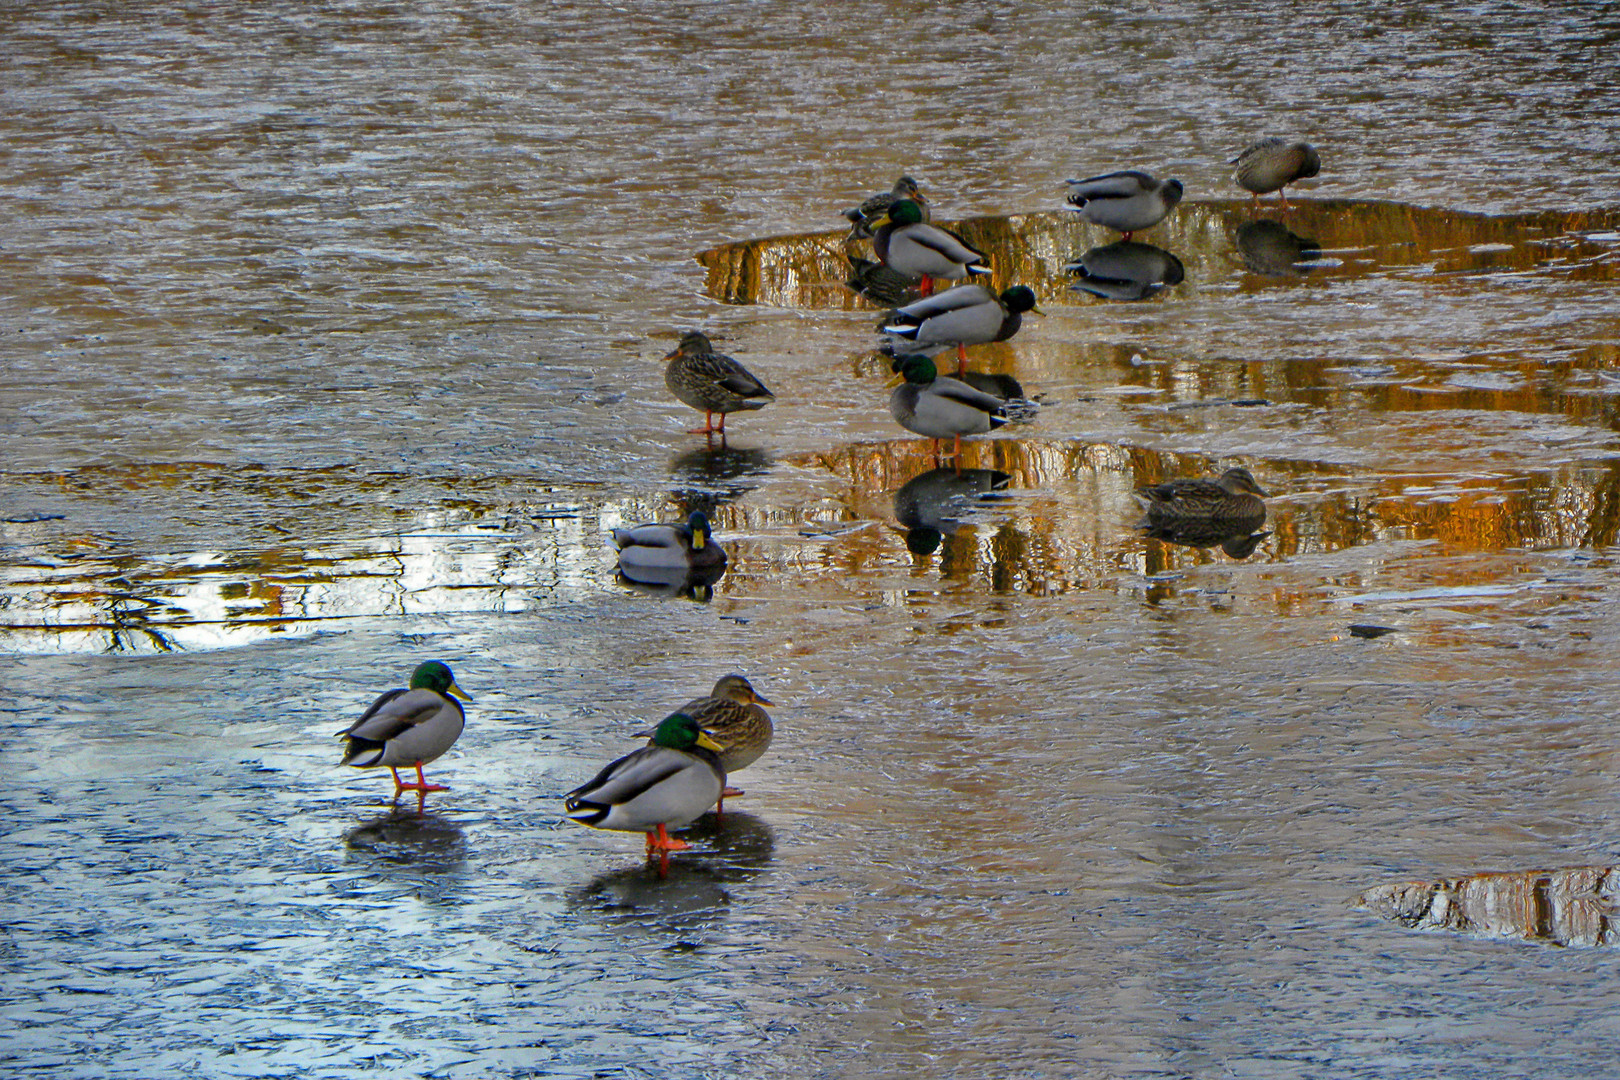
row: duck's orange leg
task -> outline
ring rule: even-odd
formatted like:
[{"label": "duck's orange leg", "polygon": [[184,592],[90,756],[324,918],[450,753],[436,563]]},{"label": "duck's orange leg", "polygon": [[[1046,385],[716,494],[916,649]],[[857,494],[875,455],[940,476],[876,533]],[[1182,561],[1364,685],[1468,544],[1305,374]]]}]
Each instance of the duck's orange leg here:
[{"label": "duck's orange leg", "polygon": [[429,792],[445,791],[449,790],[446,785],[430,784],[425,779],[422,762],[418,761],[415,765],[417,776],[417,782],[401,781],[397,769],[391,768],[396,788],[396,796],[405,790],[412,790],[424,795]]},{"label": "duck's orange leg", "polygon": [[687,849],[690,845],[678,838],[668,837],[664,823],[659,823],[655,830],[647,832],[647,849],[649,856],[655,853],[663,853]]}]

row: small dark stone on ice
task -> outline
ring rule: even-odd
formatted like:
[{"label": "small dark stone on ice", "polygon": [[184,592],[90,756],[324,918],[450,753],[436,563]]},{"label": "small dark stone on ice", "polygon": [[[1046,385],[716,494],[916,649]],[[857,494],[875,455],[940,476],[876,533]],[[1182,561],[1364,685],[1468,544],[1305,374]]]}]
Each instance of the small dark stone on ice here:
[{"label": "small dark stone on ice", "polygon": [[1358,638],[1364,638],[1368,639],[1377,638],[1387,634],[1397,632],[1397,628],[1387,627],[1370,624],[1351,624],[1349,628],[1352,635]]}]

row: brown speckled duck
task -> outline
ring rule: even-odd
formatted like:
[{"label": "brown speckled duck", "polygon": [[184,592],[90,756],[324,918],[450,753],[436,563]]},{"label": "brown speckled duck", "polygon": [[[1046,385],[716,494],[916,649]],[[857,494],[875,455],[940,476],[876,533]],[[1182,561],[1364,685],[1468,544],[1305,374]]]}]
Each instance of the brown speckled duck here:
[{"label": "brown speckled duck", "polygon": [[909,199],[918,204],[926,221],[929,215],[929,204],[916,181],[909,176],[900,176],[890,191],[876,194],[867,198],[857,207],[844,211],[843,216],[852,223],[851,239],[871,237],[874,223],[888,211],[892,205],[902,199]]},{"label": "brown speckled duck", "polygon": [[[663,358],[668,361],[665,374],[666,385],[675,397],[691,407],[705,412],[705,427],[690,433],[724,434],[725,416],[732,412],[758,410],[774,401],[774,396],[762,382],[731,357],[716,353],[707,337],[699,331],[689,331],[682,336],[676,349]],[[714,414],[720,414],[719,426],[713,424]]]},{"label": "brown speckled duck", "polygon": [[[764,754],[773,737],[774,727],[770,716],[761,706],[774,704],[754,690],[748,679],[739,674],[729,674],[717,680],[709,696],[688,702],[678,712],[690,717],[724,747],[718,760],[727,776],[749,766]],[[717,814],[723,812],[724,797],[742,795],[743,791],[728,786],[721,792],[716,806]],[[642,731],[639,736],[650,736],[652,732]]]},{"label": "brown speckled duck", "polygon": [[1283,188],[1297,180],[1317,176],[1320,170],[1320,160],[1317,152],[1310,144],[1302,142],[1290,143],[1278,137],[1268,137],[1252,144],[1230,163],[1235,164],[1234,180],[1252,195],[1252,203],[1258,207],[1258,196],[1275,191],[1279,194],[1282,210],[1289,209]]},{"label": "brown speckled duck", "polygon": [[1235,467],[1227,470],[1217,479],[1197,478],[1176,479],[1154,486],[1138,489],[1136,495],[1146,508],[1149,520],[1185,518],[1204,518],[1226,520],[1265,519],[1266,507],[1262,500],[1266,495],[1246,468]]}]

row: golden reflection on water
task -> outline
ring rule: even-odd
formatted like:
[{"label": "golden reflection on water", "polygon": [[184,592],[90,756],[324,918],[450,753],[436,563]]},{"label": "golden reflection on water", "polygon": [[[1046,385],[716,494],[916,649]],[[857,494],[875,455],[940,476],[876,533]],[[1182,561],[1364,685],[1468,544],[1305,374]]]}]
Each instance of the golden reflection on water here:
[{"label": "golden reflection on water", "polygon": [[[1185,265],[1185,280],[1163,290],[1167,299],[1233,278],[1241,290],[1266,289],[1328,275],[1339,280],[1408,270],[1444,289],[1447,281],[1494,274],[1529,274],[1583,283],[1620,281],[1620,263],[1612,238],[1602,235],[1620,224],[1620,209],[1493,216],[1389,203],[1329,199],[1301,201],[1285,218],[1255,212],[1241,201],[1187,201],[1163,223],[1135,238],[1165,251]],[[846,286],[853,258],[870,258],[869,242],[848,242],[842,230],[769,238],[721,246],[699,253],[709,295],[726,303],[847,310],[876,307]],[[1082,254],[1117,241],[1118,235],[1061,210],[941,222],[990,255],[995,289],[1023,283],[1035,289],[1043,304],[1092,302],[1069,288],[1075,279],[1063,268]]]},{"label": "golden reflection on water", "polygon": [[1512,937],[1566,946],[1587,947],[1613,946],[1620,941],[1620,871],[1610,865],[1559,869],[1484,873],[1437,881],[1395,883],[1372,888],[1359,895],[1358,904],[1381,917],[1413,929],[1442,930],[1493,937]]},{"label": "golden reflection on water", "polygon": [[[136,555],[58,518],[0,525],[9,556],[0,570],[0,647],[26,651],[154,651],[223,647],[357,618],[521,611],[543,598],[573,598],[613,589],[703,601],[753,591],[761,581],[813,590],[835,579],[841,588],[897,600],[895,573],[964,587],[1041,596],[1088,589],[1140,589],[1149,603],[1166,595],[1162,580],[1223,560],[1275,564],[1393,541],[1440,542],[1448,553],[1611,547],[1620,531],[1620,466],[1530,474],[1509,487],[1494,478],[1407,476],[1362,480],[1339,469],[1291,461],[1225,460],[1111,444],[1000,438],[965,443],[961,479],[918,438],[850,445],[782,460],[826,479],[814,498],[775,507],[740,497],[773,461],[755,451],[689,452],[681,457],[669,494],[648,502],[578,489],[553,499],[509,500],[513,482],[492,477],[439,491],[407,513],[377,510],[368,519],[390,529],[348,541],[307,544],[272,539],[280,527],[262,529],[239,548]],[[1241,462],[1272,492],[1266,522],[1228,544],[1225,537],[1156,538],[1145,531],[1133,490],[1171,477],[1209,475]],[[616,525],[681,518],[692,509],[705,509],[732,557],[725,576],[714,581],[637,584],[616,580],[606,536]],[[312,494],[309,474],[260,470],[249,481],[255,497],[286,505]],[[332,476],[322,482],[323,495],[348,506],[401,480]],[[1276,596],[1283,609],[1325,601],[1345,580],[1301,581]],[[1453,566],[1425,587],[1474,588],[1500,571],[1491,565]],[[193,485],[213,489],[232,478],[193,467]],[[157,469],[154,483],[173,483],[173,470]],[[124,469],[121,482],[139,490],[138,475]]]}]

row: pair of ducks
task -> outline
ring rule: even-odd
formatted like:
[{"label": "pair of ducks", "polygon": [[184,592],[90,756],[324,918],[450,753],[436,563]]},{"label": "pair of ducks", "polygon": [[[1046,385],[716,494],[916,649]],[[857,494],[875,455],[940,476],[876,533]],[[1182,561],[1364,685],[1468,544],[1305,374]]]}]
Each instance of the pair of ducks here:
[{"label": "pair of ducks", "polygon": [[[722,814],[724,796],[744,794],[725,785],[726,776],[752,764],[768,749],[775,727],[762,706],[774,704],[756,692],[745,676],[731,674],[718,679],[709,696],[693,700],[638,737],[649,737],[648,745],[607,765],[592,780],[565,795],[564,812],[571,819],[596,828],[646,833],[648,853],[679,850],[688,846],[666,832],[691,823],[712,805]],[[449,666],[435,659],[415,668],[408,688],[390,690],[379,697],[357,722],[338,735],[348,741],[341,763],[358,767],[388,767],[393,775],[397,795],[410,789],[422,796],[447,787],[426,782],[422,768],[452,748],[464,728],[465,716],[460,702],[473,700],[457,685]],[[399,768],[415,768],[417,781],[401,780]]]},{"label": "pair of ducks", "polygon": [[[1067,204],[1086,221],[1122,232],[1128,242],[1134,232],[1155,226],[1180,202],[1184,189],[1179,179],[1158,180],[1146,172],[1128,169],[1085,179],[1067,181]],[[1250,193],[1256,206],[1260,195],[1277,191],[1283,211],[1288,209],[1284,188],[1291,183],[1320,174],[1320,157],[1311,145],[1270,136],[1251,145],[1229,163],[1236,166],[1232,179]]]}]

